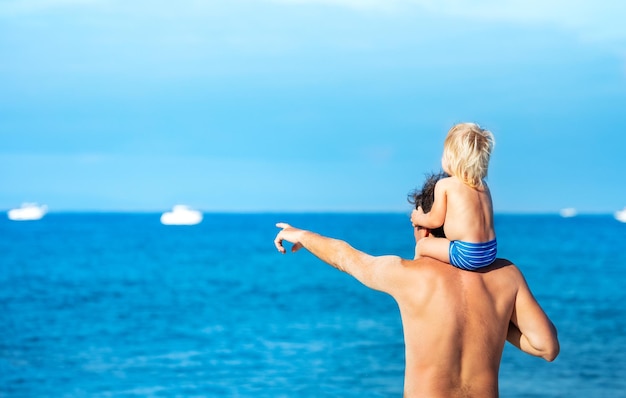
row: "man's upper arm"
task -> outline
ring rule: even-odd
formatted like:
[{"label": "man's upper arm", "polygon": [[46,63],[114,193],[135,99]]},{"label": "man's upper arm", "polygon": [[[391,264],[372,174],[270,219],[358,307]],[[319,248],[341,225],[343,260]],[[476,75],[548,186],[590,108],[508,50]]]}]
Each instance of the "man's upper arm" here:
[{"label": "man's upper arm", "polygon": [[[516,298],[511,320],[518,328],[521,333],[522,343],[522,349],[527,352],[551,360],[558,355],[559,347],[556,330],[553,324],[534,297],[522,275],[520,274],[520,283]],[[523,348],[526,343],[526,349]]]},{"label": "man's upper arm", "polygon": [[360,262],[360,266],[356,267],[351,274],[367,287],[393,295],[394,291],[404,282],[404,261],[400,257],[391,255],[379,256],[372,256],[365,254]]}]

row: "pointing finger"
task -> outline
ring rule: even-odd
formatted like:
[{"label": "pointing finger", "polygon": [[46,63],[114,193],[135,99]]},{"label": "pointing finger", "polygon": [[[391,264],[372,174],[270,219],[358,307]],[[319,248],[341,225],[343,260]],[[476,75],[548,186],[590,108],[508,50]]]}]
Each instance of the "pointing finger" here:
[{"label": "pointing finger", "polygon": [[275,246],[279,252],[284,254],[286,251],[282,244],[283,240],[280,233],[276,236],[276,237],[274,241]]}]

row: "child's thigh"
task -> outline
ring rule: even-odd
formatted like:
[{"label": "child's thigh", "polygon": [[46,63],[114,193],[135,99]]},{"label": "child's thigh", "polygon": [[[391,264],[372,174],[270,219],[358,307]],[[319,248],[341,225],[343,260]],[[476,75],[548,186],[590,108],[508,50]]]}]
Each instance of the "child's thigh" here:
[{"label": "child's thigh", "polygon": [[424,256],[431,257],[441,261],[450,263],[449,254],[450,241],[444,238],[428,237],[422,239],[417,242],[417,247],[419,255]]}]

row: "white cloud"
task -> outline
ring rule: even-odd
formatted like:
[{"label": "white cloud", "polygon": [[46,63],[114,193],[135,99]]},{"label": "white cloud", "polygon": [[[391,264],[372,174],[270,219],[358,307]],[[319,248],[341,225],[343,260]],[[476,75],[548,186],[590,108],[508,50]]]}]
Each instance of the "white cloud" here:
[{"label": "white cloud", "polygon": [[317,4],[319,5],[336,6],[358,10],[385,10],[394,9],[398,3],[402,3],[402,1],[394,0],[384,1],[386,0],[311,0],[270,0],[271,2],[278,3],[300,5],[313,5]]},{"label": "white cloud", "polygon": [[82,6],[96,4],[102,4],[106,2],[106,0],[7,0],[0,2],[0,16],[12,16],[37,12],[60,7],[65,7]]},{"label": "white cloud", "polygon": [[521,24],[543,24],[556,26],[577,32],[581,38],[595,40],[626,39],[626,26],[621,21],[626,13],[626,3],[619,1],[602,1],[576,0],[572,1],[556,0],[551,1],[531,0],[527,1],[519,0],[509,0],[505,2],[499,2],[491,0],[483,0],[470,2],[457,0],[444,0],[438,2],[415,0],[414,3],[426,6],[431,10],[438,13],[467,18],[474,18],[479,20],[510,22]]},{"label": "white cloud", "polygon": [[335,6],[360,10],[396,10],[401,13],[409,10],[425,12],[434,16],[452,17],[472,20],[476,23],[488,21],[505,22],[520,24],[543,24],[566,29],[575,32],[582,40],[601,41],[626,40],[626,25],[622,21],[626,11],[626,2],[619,0],[602,0],[598,1],[582,0],[508,0],[504,1],[490,0],[327,0],[267,0],[287,4],[315,4]]},{"label": "white cloud", "polygon": [[[412,12],[421,14],[428,14],[432,17],[449,17],[465,19],[475,23],[488,22],[508,22],[516,24],[536,24],[554,26],[574,32],[583,40],[598,41],[626,41],[626,25],[622,21],[626,11],[626,2],[619,0],[506,0],[502,1],[492,0],[265,0],[265,3],[288,5],[316,5],[345,8],[360,11],[378,12],[382,11],[402,13]],[[163,10],[170,12],[182,12],[186,9],[204,11],[233,8],[244,12],[248,7],[262,3],[257,1],[237,0],[226,3],[203,2],[196,0],[184,0],[174,5],[165,1],[143,1],[127,2],[119,0],[2,0],[0,4],[0,16],[25,14],[55,8],[106,4],[111,8],[126,8],[131,6],[136,10],[142,10],[153,13]]]}]

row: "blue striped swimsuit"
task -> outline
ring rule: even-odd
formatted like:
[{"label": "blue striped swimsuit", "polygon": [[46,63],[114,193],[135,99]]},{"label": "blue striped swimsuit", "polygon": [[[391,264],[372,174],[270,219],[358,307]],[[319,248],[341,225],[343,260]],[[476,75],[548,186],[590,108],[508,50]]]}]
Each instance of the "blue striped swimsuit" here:
[{"label": "blue striped swimsuit", "polygon": [[497,252],[497,244],[496,239],[490,240],[492,241],[481,243],[472,243],[461,241],[451,241],[449,249],[449,256],[451,264],[458,268],[466,270],[476,270],[489,265],[495,261]]}]

